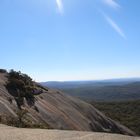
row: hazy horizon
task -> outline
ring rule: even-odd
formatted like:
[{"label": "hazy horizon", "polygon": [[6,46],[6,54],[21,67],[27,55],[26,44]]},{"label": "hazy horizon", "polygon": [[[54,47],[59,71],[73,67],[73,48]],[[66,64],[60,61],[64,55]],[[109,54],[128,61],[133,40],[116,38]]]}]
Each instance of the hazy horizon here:
[{"label": "hazy horizon", "polygon": [[26,0],[2,0],[0,3],[0,16],[1,20],[0,27],[1,34],[0,35],[0,42],[1,52],[0,59],[2,60],[0,63],[1,68],[20,70],[21,72],[29,74],[33,79],[39,82],[46,81],[59,81],[92,80],[111,79],[140,77],[140,46],[139,48],[140,40],[139,38],[140,34],[140,21],[139,10],[140,1],[124,0],[89,0],[85,1],[77,0],[36,0],[32,1]]},{"label": "hazy horizon", "polygon": [[128,80],[132,81],[130,80],[134,81],[138,81],[136,80],[140,81],[140,77],[121,77],[123,78],[118,78],[104,79],[89,79],[91,80],[86,79],[82,80],[83,79],[79,80],[74,79],[76,80],[64,80],[66,81],[60,80],[51,80],[47,81],[49,80],[43,81],[36,81],[39,82],[43,82],[41,83],[46,82],[91,82],[89,81],[93,82],[91,81],[96,82],[102,82],[106,81],[104,82],[115,81],[130,81]]}]

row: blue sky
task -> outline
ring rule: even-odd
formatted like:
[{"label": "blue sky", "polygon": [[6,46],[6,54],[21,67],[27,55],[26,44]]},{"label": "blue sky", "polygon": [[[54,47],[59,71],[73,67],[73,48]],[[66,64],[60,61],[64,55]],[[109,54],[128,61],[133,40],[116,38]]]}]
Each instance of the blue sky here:
[{"label": "blue sky", "polygon": [[0,0],[0,49],[1,47],[0,62],[1,68],[19,70],[32,76],[34,80],[41,81],[57,81],[80,80],[108,79],[112,78],[135,77],[140,77],[140,18],[139,0],[65,0]]}]

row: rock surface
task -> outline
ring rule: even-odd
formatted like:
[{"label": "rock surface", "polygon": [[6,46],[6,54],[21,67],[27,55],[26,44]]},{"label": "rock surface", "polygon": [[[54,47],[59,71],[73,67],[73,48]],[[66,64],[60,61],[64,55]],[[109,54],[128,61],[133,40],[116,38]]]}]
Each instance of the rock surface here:
[{"label": "rock surface", "polygon": [[2,125],[0,125],[0,140],[140,140],[140,138],[138,137],[125,136],[116,134],[99,133],[89,132],[72,131],[54,130],[50,130],[32,129],[27,129],[15,128]]}]

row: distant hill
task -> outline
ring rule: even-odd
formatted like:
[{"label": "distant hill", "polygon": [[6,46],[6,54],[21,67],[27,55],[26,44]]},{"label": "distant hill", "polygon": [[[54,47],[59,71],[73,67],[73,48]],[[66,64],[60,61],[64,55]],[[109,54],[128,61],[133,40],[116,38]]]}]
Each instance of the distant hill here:
[{"label": "distant hill", "polygon": [[45,83],[49,86],[47,87],[51,87],[62,90],[64,92],[72,96],[80,98],[86,100],[106,101],[114,101],[127,100],[131,100],[140,99],[140,83],[139,79],[122,79],[120,80],[112,80],[96,82],[95,81],[79,82],[66,82],[62,83],[57,82],[53,83]]},{"label": "distant hill", "polygon": [[51,87],[49,88],[62,89],[68,89],[75,88],[88,87],[92,87],[90,86],[95,87],[105,86],[118,85],[123,85],[134,82],[140,82],[140,78],[126,78],[122,79],[115,79],[103,80],[99,80],[83,81],[68,81],[60,82],[56,81],[44,82],[39,83],[44,86]]},{"label": "distant hill", "polygon": [[51,88],[46,88],[33,81],[28,75],[17,72],[12,70],[9,72],[0,72],[0,123],[3,123],[19,127],[28,127],[47,128],[69,130],[90,131],[114,133],[117,133],[129,135],[135,135],[135,133],[124,126],[118,123],[107,117],[91,105],[79,99],[69,96],[58,90],[50,89]]}]

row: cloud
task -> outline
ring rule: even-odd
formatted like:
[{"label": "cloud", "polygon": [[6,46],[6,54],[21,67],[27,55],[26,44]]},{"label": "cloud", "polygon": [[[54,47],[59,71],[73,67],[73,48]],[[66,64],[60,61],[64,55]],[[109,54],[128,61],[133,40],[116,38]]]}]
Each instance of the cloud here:
[{"label": "cloud", "polygon": [[115,21],[112,20],[109,16],[105,15],[104,16],[106,20],[110,25],[122,38],[126,39],[126,36],[122,30],[115,22]]},{"label": "cloud", "polygon": [[104,3],[109,6],[115,9],[117,9],[121,7],[117,2],[114,1],[116,0],[103,0]]},{"label": "cloud", "polygon": [[63,14],[64,11],[63,4],[62,0],[56,0],[57,7],[60,14]]}]

